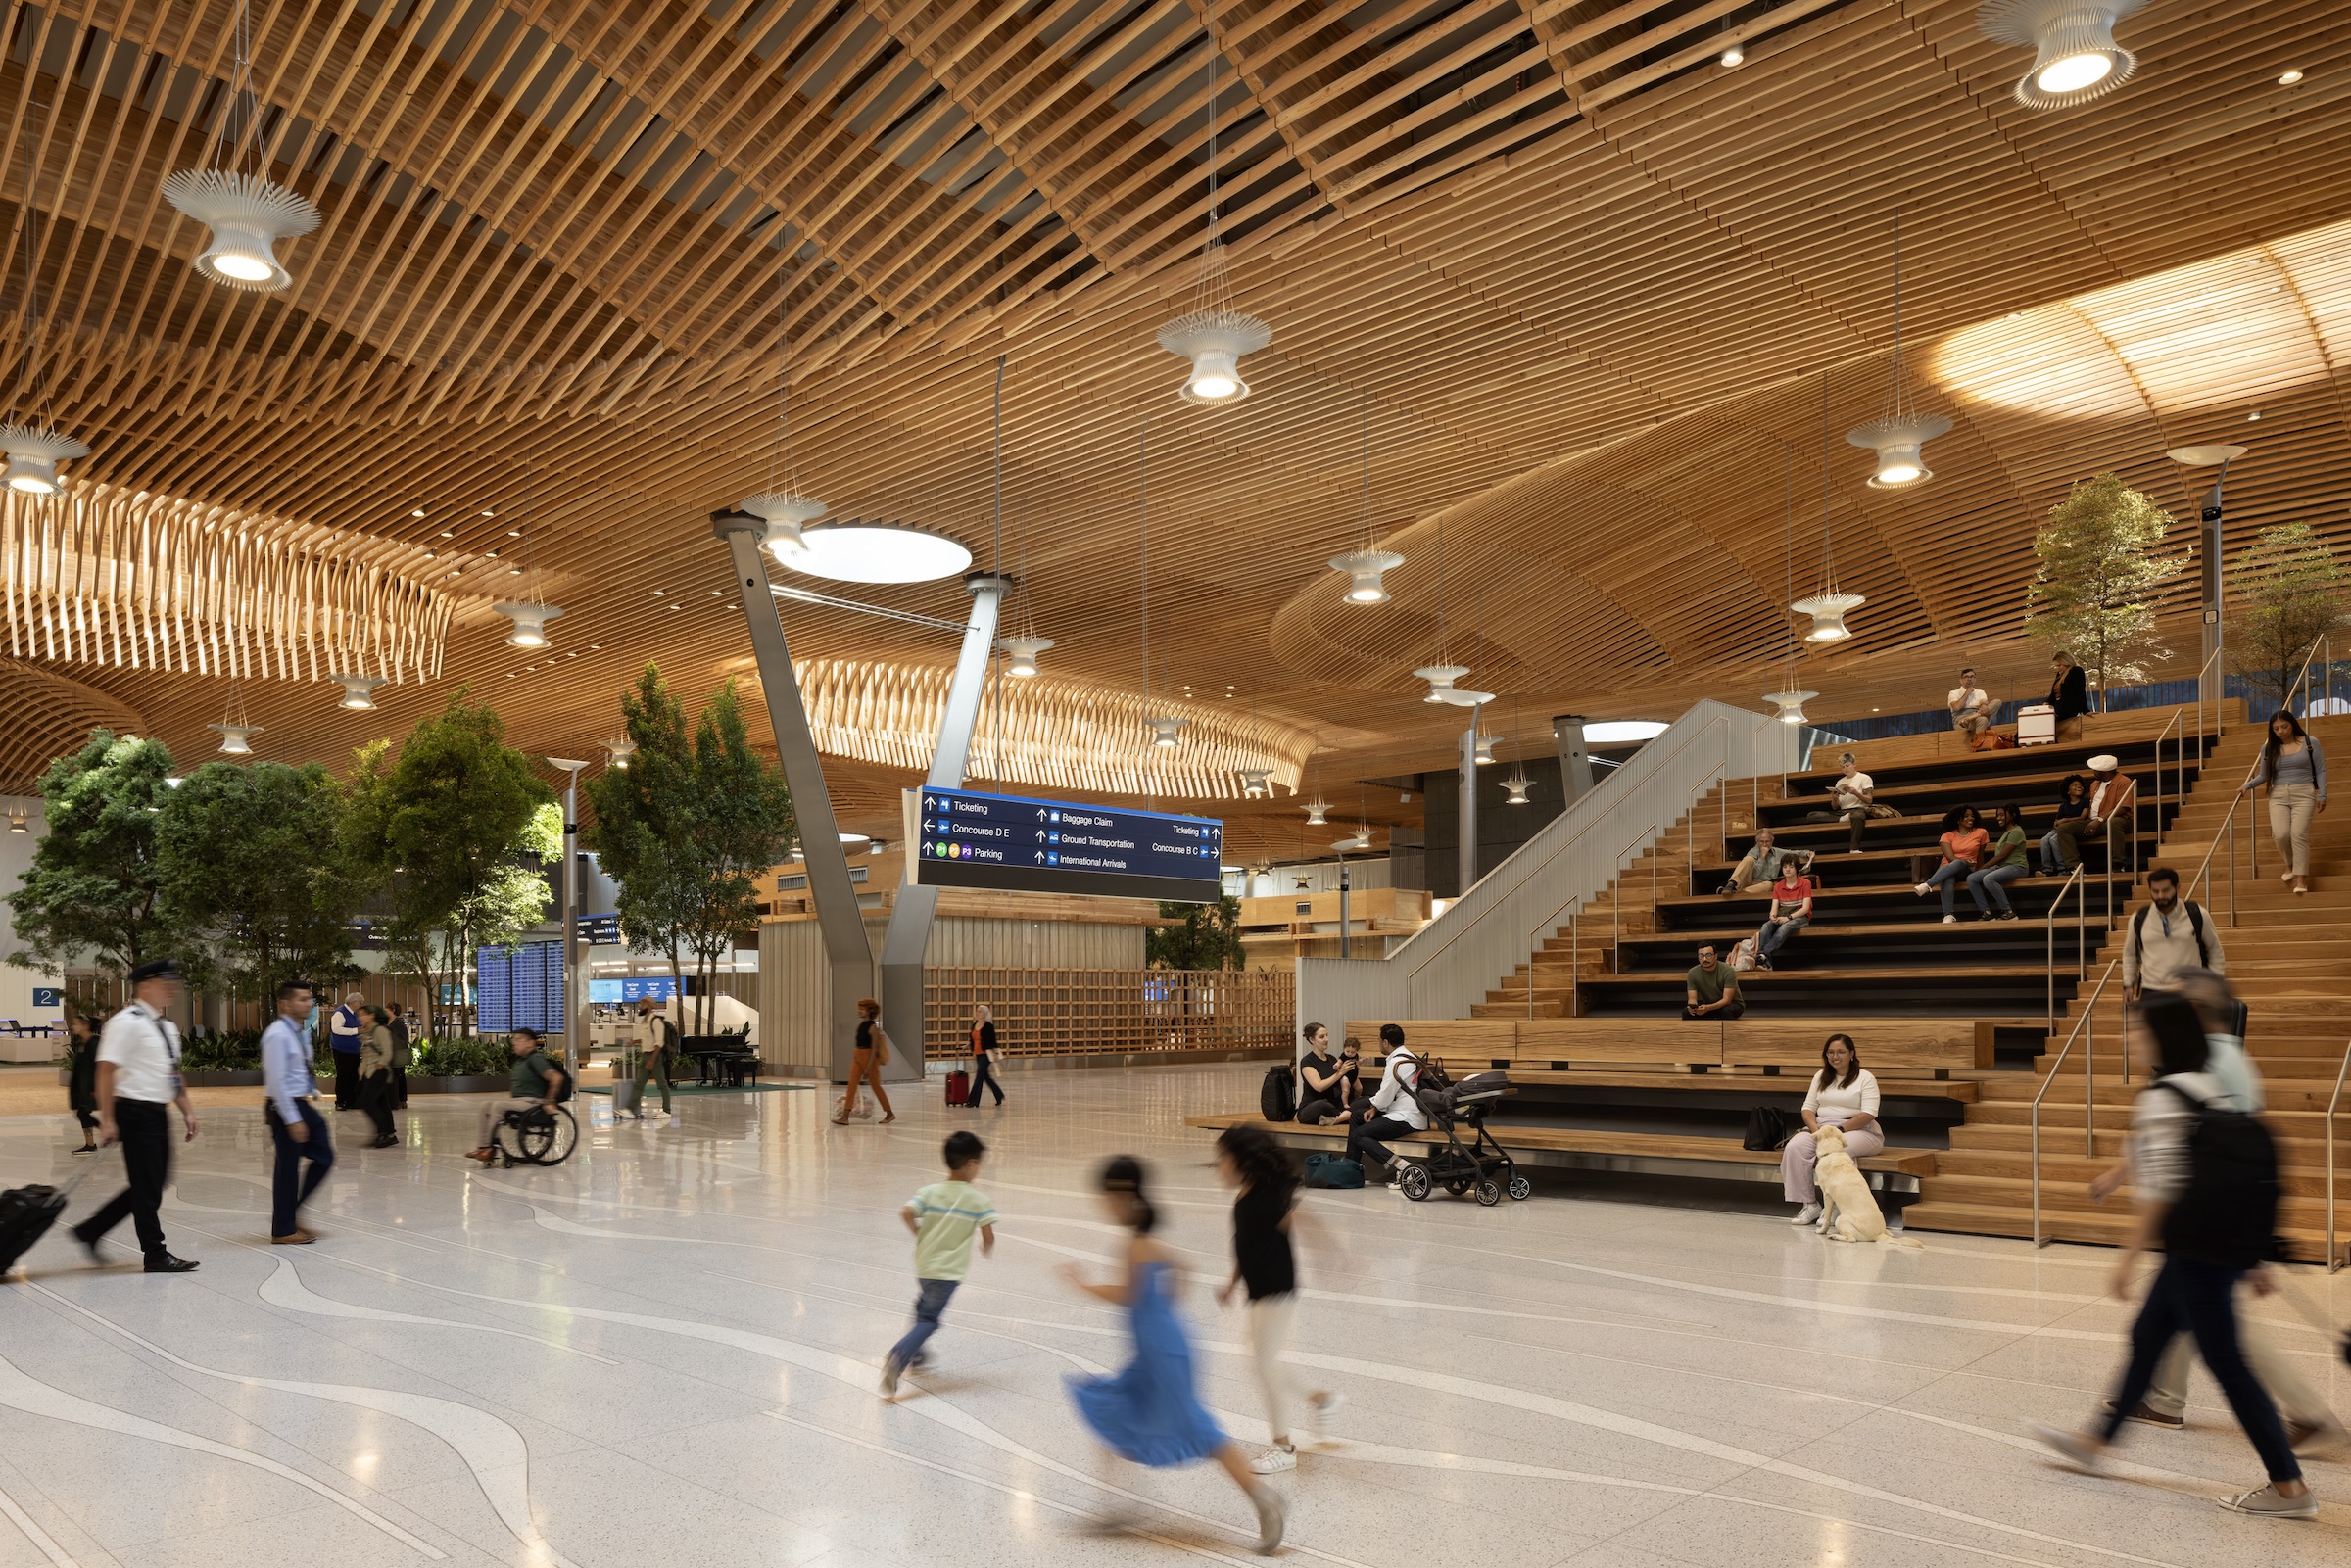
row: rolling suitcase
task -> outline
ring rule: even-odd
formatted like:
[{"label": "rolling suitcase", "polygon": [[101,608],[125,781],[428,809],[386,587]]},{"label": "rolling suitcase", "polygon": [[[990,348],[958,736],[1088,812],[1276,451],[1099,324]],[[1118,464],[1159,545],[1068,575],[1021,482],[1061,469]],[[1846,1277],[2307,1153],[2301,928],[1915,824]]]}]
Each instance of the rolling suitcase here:
[{"label": "rolling suitcase", "polygon": [[23,1257],[50,1228],[65,1210],[70,1196],[94,1166],[86,1163],[62,1188],[43,1184],[32,1184],[0,1193],[0,1277],[5,1277]]},{"label": "rolling suitcase", "polygon": [[954,1070],[946,1076],[946,1102],[949,1107],[964,1107],[970,1103],[970,1075],[962,1070]]}]

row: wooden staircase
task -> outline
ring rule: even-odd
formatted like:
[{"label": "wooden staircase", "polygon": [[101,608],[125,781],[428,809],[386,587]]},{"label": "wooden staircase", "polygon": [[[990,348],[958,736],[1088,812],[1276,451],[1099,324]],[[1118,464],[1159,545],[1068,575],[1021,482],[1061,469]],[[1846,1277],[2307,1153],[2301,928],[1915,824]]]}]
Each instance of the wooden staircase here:
[{"label": "wooden staircase", "polygon": [[[2265,1077],[2271,1128],[2279,1140],[2286,1191],[2279,1226],[2298,1258],[2322,1257],[2325,1231],[2325,1117],[2351,1031],[2351,1003],[2342,955],[2351,948],[2351,811],[2321,813],[2313,830],[2313,893],[2297,898],[2279,879],[2263,796],[2239,804],[2232,830],[2237,859],[2234,925],[2231,926],[2225,842],[2194,896],[2215,924],[2231,982],[2249,1011],[2245,1045]],[[2094,1130],[2086,1137],[2087,1030],[2050,1084],[2051,1063],[2084,1016],[2100,973],[2122,953],[2129,919],[2145,900],[2137,886],[2108,932],[2093,931],[2089,975],[2032,1072],[1988,1075],[1907,1217],[1917,1227],[2022,1237],[2033,1233],[2031,1133],[2033,1100],[2046,1086],[2040,1118],[2042,1232],[2058,1239],[2114,1244],[2131,1223],[2127,1194],[2099,1207],[2088,1199],[2087,1182],[2119,1157],[2144,1069],[2135,1064],[2126,1083],[2120,970],[2096,1003]],[[2226,735],[2165,836],[2155,860],[2193,879],[2260,748],[2263,731],[2249,724]],[[2339,1122],[2336,1195],[2342,1224],[2351,1225],[2351,1127]],[[2330,754],[2351,757],[2351,719],[2315,720],[2310,728]],[[2244,823],[2252,811],[2258,875],[2249,875]]]}]

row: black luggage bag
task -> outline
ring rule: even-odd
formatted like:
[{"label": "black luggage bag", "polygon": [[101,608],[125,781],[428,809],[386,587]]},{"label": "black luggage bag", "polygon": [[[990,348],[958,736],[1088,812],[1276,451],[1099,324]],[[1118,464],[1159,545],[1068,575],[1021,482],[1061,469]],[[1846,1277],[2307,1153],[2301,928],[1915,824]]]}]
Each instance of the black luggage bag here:
[{"label": "black luggage bag", "polygon": [[26,1252],[43,1237],[63,1212],[71,1195],[93,1166],[85,1164],[62,1188],[43,1184],[31,1184],[0,1193],[0,1277],[5,1277]]}]

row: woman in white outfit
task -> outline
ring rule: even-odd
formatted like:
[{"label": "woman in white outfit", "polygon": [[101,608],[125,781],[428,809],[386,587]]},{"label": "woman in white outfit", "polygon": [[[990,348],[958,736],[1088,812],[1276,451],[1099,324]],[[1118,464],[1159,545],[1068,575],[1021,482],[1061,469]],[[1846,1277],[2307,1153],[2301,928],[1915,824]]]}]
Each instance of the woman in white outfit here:
[{"label": "woman in white outfit", "polygon": [[[1271,1446],[1249,1466],[1258,1475],[1294,1470],[1298,1455],[1288,1423],[1288,1411],[1298,1395],[1294,1375],[1282,1357],[1295,1312],[1297,1282],[1291,1231],[1298,1218],[1295,1176],[1286,1154],[1259,1127],[1237,1126],[1223,1130],[1218,1141],[1218,1169],[1224,1182],[1241,1190],[1233,1208],[1235,1266],[1231,1278],[1216,1293],[1220,1306],[1226,1305],[1236,1287],[1246,1288],[1249,1334],[1256,1373],[1267,1410]],[[1342,1402],[1337,1393],[1319,1389],[1305,1395],[1311,1436],[1321,1440],[1327,1418]]]},{"label": "woman in white outfit", "polygon": [[1882,1152],[1886,1141],[1879,1121],[1880,1092],[1875,1076],[1861,1067],[1851,1035],[1840,1032],[1829,1036],[1822,1049],[1823,1067],[1812,1082],[1800,1111],[1806,1130],[1794,1136],[1784,1148],[1781,1165],[1785,1198],[1801,1207],[1790,1223],[1799,1225],[1816,1223],[1823,1214],[1813,1177],[1817,1154],[1814,1134],[1822,1125],[1839,1127],[1848,1154],[1856,1161]]},{"label": "woman in white outfit", "polygon": [[2310,842],[2316,816],[2327,808],[2327,776],[2323,752],[2316,738],[2308,736],[2292,711],[2281,709],[2270,721],[2270,734],[2255,768],[2242,787],[2249,792],[2257,782],[2267,786],[2271,830],[2282,866],[2279,879],[2292,881],[2295,894],[2308,893]]}]

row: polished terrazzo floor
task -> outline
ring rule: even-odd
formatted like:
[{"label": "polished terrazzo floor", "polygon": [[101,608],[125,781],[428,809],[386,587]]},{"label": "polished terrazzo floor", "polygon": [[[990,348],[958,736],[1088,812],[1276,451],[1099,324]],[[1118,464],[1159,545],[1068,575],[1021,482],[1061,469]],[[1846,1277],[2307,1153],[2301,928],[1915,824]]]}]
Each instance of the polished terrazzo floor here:
[{"label": "polished terrazzo floor", "polygon": [[[472,1105],[420,1099],[399,1149],[361,1151],[362,1117],[337,1118],[344,1163],[308,1214],[318,1246],[265,1247],[267,1141],[257,1110],[215,1110],[183,1158],[166,1221],[173,1247],[205,1266],[179,1279],[137,1273],[127,1224],[106,1271],[55,1235],[0,1294],[0,1568],[47,1564],[781,1564],[833,1568],[1252,1561],[1236,1493],[1209,1466],[1112,1477],[1146,1505],[1146,1535],[1097,1538],[1080,1526],[1106,1499],[1061,1378],[1124,1358],[1120,1318],[1064,1286],[1053,1265],[1111,1246],[1085,1189],[1093,1161],[1126,1150],[1154,1163],[1171,1238],[1214,1277],[1227,1267],[1225,1202],[1184,1115],[1253,1102],[1256,1069],[1021,1076],[1006,1109],[949,1113],[933,1094],[902,1096],[898,1125],[826,1126],[829,1100],[810,1093],[691,1098],[676,1124],[591,1125],[570,1164],[487,1172],[469,1164]],[[2326,1507],[2315,1524],[2237,1518],[2209,1498],[2259,1483],[2258,1465],[2200,1371],[2185,1434],[2130,1429],[2126,1465],[2095,1479],[2057,1470],[2021,1434],[2025,1421],[2081,1418],[2114,1369],[2125,1308],[2097,1298],[2110,1253],[1927,1234],[1923,1253],[1833,1245],[1772,1219],[1629,1201],[1621,1190],[1548,1184],[1533,1201],[1492,1210],[1373,1191],[1311,1196],[1345,1247],[1309,1253],[1295,1358],[1348,1398],[1330,1445],[1276,1481],[1291,1502],[1290,1559],[1349,1568],[1470,1565],[2340,1564],[2351,1560],[2351,1465],[2310,1466]],[[1002,1212],[999,1247],[953,1303],[930,1371],[894,1405],[875,1396],[876,1366],[908,1312],[908,1246],[892,1211],[935,1172],[940,1135],[973,1125],[995,1147],[984,1182]],[[1265,1436],[1237,1312],[1220,1313],[1199,1277],[1187,1297],[1207,1401],[1246,1444]],[[0,1118],[0,1186],[72,1169],[65,1117]],[[2351,1374],[2276,1303],[2262,1307],[2340,1409],[2351,1409]],[[2351,1316],[2351,1289],[2297,1271],[2313,1302]],[[76,1198],[76,1216],[112,1189],[106,1170]]]}]

